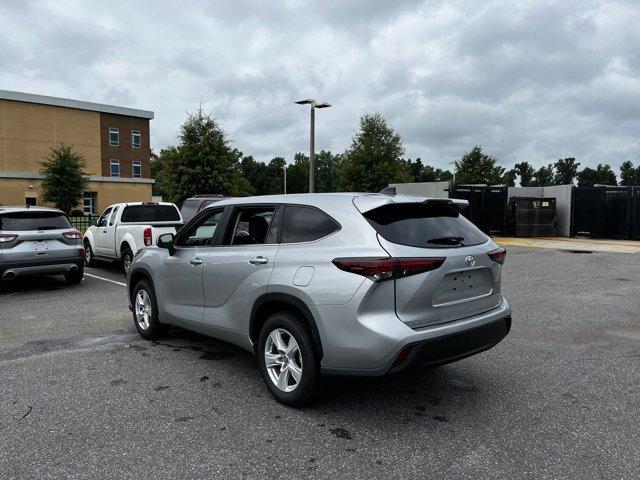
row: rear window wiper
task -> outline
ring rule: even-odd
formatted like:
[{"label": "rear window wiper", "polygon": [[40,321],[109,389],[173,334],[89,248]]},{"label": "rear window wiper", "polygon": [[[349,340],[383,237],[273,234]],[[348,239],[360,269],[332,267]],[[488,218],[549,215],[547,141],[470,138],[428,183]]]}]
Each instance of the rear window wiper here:
[{"label": "rear window wiper", "polygon": [[464,237],[450,236],[446,237],[441,237],[428,240],[427,243],[442,245],[459,245],[463,246]]}]

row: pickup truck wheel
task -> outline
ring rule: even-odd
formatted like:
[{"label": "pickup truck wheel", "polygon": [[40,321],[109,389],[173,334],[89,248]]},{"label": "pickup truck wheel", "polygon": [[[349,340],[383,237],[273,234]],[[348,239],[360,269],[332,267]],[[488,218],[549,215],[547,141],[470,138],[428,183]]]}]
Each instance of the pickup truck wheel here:
[{"label": "pickup truck wheel", "polygon": [[141,280],[136,285],[134,289],[132,299],[134,324],[139,334],[146,339],[153,339],[161,337],[166,334],[168,330],[168,326],[160,323],[158,317],[158,308],[154,289],[151,286],[149,281],[145,280]]},{"label": "pickup truck wheel", "polygon": [[122,251],[121,259],[122,267],[125,275],[125,277],[128,272],[131,266],[131,263],[133,259],[133,254],[129,247],[125,247]]},{"label": "pickup truck wheel", "polygon": [[275,399],[288,406],[301,406],[307,404],[313,400],[319,383],[320,375],[319,361],[315,352],[310,334],[300,319],[293,313],[286,311],[281,311],[273,314],[265,323],[260,332],[257,353],[259,367],[266,386]]},{"label": "pickup truck wheel", "polygon": [[93,252],[89,241],[88,240],[84,242],[85,254],[85,262],[87,266],[91,267],[95,266],[95,256]]}]

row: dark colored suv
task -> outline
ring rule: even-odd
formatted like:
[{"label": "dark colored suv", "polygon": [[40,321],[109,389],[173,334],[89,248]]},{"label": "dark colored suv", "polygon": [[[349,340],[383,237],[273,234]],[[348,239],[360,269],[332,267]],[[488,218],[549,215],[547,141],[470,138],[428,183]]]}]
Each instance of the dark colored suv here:
[{"label": "dark colored suv", "polygon": [[196,195],[185,200],[182,205],[180,212],[183,220],[185,223],[195,216],[199,212],[204,208],[209,205],[220,201],[229,198],[222,195]]}]

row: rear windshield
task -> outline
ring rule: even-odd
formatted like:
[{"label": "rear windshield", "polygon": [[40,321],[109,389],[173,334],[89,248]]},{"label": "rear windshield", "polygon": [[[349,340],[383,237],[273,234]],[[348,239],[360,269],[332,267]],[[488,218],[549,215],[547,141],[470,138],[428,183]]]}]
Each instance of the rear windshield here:
[{"label": "rear windshield", "polygon": [[48,230],[68,229],[73,228],[65,215],[58,212],[36,211],[25,211],[23,212],[17,212],[2,214],[0,216],[0,231],[25,231]]},{"label": "rear windshield", "polygon": [[183,204],[181,209],[181,213],[182,217],[186,220],[192,218],[197,212],[198,207],[201,201],[202,200],[186,200]]},{"label": "rear windshield", "polygon": [[430,248],[450,248],[482,244],[489,240],[487,236],[460,214],[456,206],[447,204],[441,205],[413,203],[386,205],[364,213],[365,217],[381,236],[392,243],[410,246]]},{"label": "rear windshield", "polygon": [[144,204],[146,205],[134,205],[125,207],[121,217],[121,222],[126,223],[166,222],[173,221],[180,222],[180,216],[177,208],[171,205]]}]

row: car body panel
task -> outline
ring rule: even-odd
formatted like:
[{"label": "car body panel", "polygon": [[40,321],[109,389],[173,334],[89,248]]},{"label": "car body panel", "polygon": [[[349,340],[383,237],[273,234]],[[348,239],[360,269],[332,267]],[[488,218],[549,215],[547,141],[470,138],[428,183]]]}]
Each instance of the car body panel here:
[{"label": "car body panel", "polygon": [[[215,207],[231,207],[254,205],[297,205],[314,206],[333,218],[341,226],[337,231],[311,242],[229,246],[217,244],[197,254],[204,260],[201,270],[185,269],[183,274],[170,273],[163,264],[171,262],[169,250],[152,247],[134,258],[131,271],[135,273],[140,267],[152,271],[158,294],[161,321],[178,325],[234,343],[250,351],[254,348],[250,330],[255,307],[266,296],[292,298],[308,312],[323,352],[321,367],[324,373],[367,375],[381,375],[389,372],[399,351],[405,346],[471,329],[511,316],[510,306],[500,292],[500,267],[485,254],[497,246],[491,241],[470,247],[424,249],[393,244],[380,237],[356,207],[356,199],[366,196],[367,208],[386,204],[387,196],[352,193],[332,194],[298,194],[228,199],[216,202]],[[390,256],[447,256],[441,270],[381,281],[339,269],[331,261],[339,257],[363,257],[386,258]],[[460,272],[487,281],[468,294],[453,294],[450,274]],[[197,279],[201,279],[202,305],[202,322],[197,321],[199,311],[196,305],[189,314],[168,303],[168,290],[184,292],[182,303],[196,303],[199,296]],[[267,257],[268,263],[257,268],[247,261],[259,256]],[[394,201],[415,202],[417,197],[398,196]],[[475,266],[469,266],[465,260],[470,255],[476,257]]]}]

